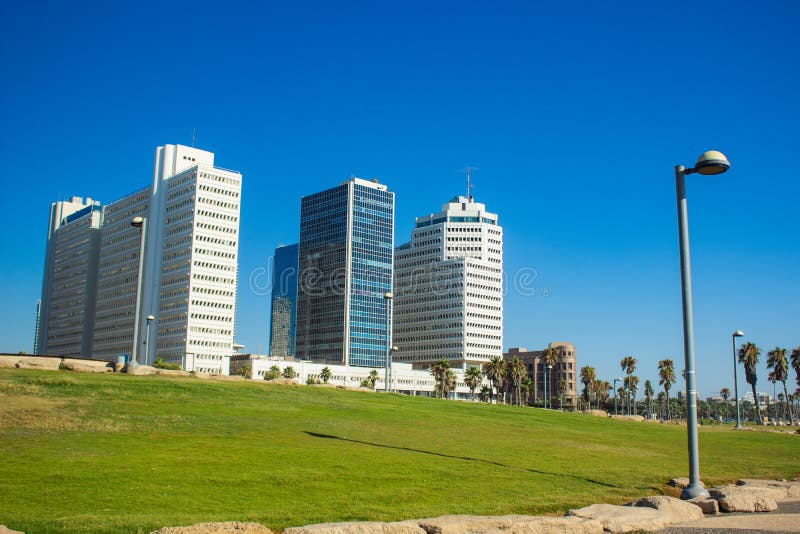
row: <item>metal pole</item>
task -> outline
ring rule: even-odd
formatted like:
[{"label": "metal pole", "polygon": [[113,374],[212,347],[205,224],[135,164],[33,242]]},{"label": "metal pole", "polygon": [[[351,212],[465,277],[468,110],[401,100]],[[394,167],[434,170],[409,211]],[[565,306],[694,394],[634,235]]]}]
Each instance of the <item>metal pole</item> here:
[{"label": "metal pole", "polygon": [[140,232],[140,241],[136,297],[135,304],[134,326],[133,335],[133,345],[132,362],[133,366],[138,365],[138,341],[141,304],[142,280],[144,252],[147,218],[143,217]]},{"label": "metal pole", "polygon": [[698,497],[710,497],[700,481],[697,422],[697,395],[695,373],[695,365],[693,339],[693,326],[688,225],[686,202],[684,166],[676,166],[675,170],[681,276],[683,315],[683,325],[687,399],[687,428],[689,463],[689,476],[690,484],[681,493],[681,499],[690,499]]},{"label": "metal pole", "polygon": [[386,304],[386,329],[385,336],[386,340],[385,359],[385,376],[384,380],[385,384],[385,392],[389,392],[389,387],[390,347],[389,332],[390,310],[390,305],[391,297],[387,293],[384,297]]},{"label": "metal pole", "polygon": [[614,394],[614,414],[618,416],[617,407],[617,394],[616,383],[618,382],[618,378],[614,378],[613,382]]},{"label": "metal pole", "polygon": [[151,321],[148,316],[148,318],[146,321],[146,336],[144,344],[144,362],[146,366],[149,361],[148,353],[149,351],[149,341]]}]

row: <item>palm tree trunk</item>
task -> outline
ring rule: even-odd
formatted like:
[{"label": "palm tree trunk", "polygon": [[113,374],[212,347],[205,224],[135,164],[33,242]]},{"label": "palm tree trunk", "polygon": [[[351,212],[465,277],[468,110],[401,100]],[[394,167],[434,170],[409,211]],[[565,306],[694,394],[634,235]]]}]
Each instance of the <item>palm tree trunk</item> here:
[{"label": "palm tree trunk", "polygon": [[665,390],[666,394],[666,398],[667,416],[667,420],[670,420],[671,418],[671,413],[669,399],[669,395],[668,390]]},{"label": "palm tree trunk", "polygon": [[753,393],[754,400],[756,408],[756,418],[759,424],[761,425],[762,421],[760,410],[760,403],[756,392],[756,388],[755,384],[751,384],[751,388]]},{"label": "palm tree trunk", "polygon": [[790,422],[790,425],[793,420],[793,414],[792,412],[785,380],[781,383],[783,384],[784,393],[784,397],[788,414],[789,424]]}]

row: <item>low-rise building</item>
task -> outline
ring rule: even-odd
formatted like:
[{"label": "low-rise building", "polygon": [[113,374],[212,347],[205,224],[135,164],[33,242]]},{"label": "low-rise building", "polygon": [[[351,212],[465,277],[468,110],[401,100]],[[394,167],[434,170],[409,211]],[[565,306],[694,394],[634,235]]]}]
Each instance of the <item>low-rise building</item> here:
[{"label": "low-rise building", "polygon": [[[507,362],[517,358],[523,362],[534,385],[528,403],[537,404],[547,397],[549,403],[553,402],[573,410],[577,408],[578,388],[577,390],[578,371],[575,346],[568,342],[554,342],[548,344],[548,348],[556,349],[557,360],[552,369],[548,369],[544,357],[547,350],[529,350],[523,347],[510,348],[503,356]],[[563,393],[559,389],[559,385],[563,380]]]}]

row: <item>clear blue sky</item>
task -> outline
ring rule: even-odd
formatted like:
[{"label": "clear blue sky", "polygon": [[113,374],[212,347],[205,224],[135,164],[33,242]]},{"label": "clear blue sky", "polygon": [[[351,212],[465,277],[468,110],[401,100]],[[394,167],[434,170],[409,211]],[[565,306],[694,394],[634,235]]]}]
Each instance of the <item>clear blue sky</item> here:
[{"label": "clear blue sky", "polygon": [[[535,295],[507,294],[504,345],[540,348],[553,339],[576,343],[580,364],[594,364],[601,379],[619,376],[619,359],[630,354],[638,359],[641,379],[655,379],[657,359],[671,356],[682,369],[682,337],[673,165],[691,164],[704,149],[722,149],[733,163],[730,173],[716,177],[691,176],[688,181],[699,390],[704,397],[732,383],[730,332],[737,327],[763,349],[800,346],[800,181],[799,158],[800,3],[794,2],[583,2],[355,2],[222,3],[213,8],[199,3],[68,3],[4,2],[1,10],[0,171],[5,191],[2,200],[0,351],[32,349],[35,303],[40,291],[48,205],[73,194],[111,201],[150,182],[154,147],[167,143],[191,144],[192,129],[197,129],[197,146],[215,152],[219,166],[240,170],[244,176],[240,250],[241,279],[236,338],[251,350],[266,350],[269,299],[248,289],[248,274],[265,265],[275,245],[297,240],[300,196],[333,186],[352,174],[385,182],[397,193],[396,242],[408,240],[414,217],[438,210],[442,203],[465,190],[463,167],[474,165],[475,197],[499,214],[505,233],[505,267],[511,277],[522,268],[536,269]],[[759,389],[772,391],[762,364]]]}]

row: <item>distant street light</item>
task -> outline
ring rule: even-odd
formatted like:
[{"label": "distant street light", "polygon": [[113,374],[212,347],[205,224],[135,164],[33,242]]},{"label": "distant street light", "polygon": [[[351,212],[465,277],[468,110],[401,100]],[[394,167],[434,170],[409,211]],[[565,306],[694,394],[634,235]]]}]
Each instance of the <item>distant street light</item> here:
[{"label": "distant street light", "polygon": [[736,424],[735,429],[742,429],[740,413],[740,409],[738,389],[738,384],[737,367],[735,339],[738,337],[743,337],[744,333],[740,330],[737,330],[732,333],[733,358],[734,380],[734,390],[736,410]]},{"label": "distant street light", "polygon": [[616,383],[625,380],[622,378],[615,378],[613,379],[614,401],[614,414],[618,416],[617,405],[617,392]]},{"label": "distant street light", "polygon": [[683,314],[684,351],[686,375],[687,407],[687,432],[689,456],[689,484],[681,493],[681,499],[690,499],[698,497],[710,497],[700,481],[697,422],[697,398],[693,336],[693,323],[691,293],[691,282],[689,248],[688,220],[686,204],[685,176],[694,173],[705,175],[717,175],[725,172],[731,167],[726,157],[719,151],[705,151],[698,159],[694,168],[687,169],[680,165],[675,167],[676,192],[678,223]]},{"label": "distant street light", "polygon": [[545,394],[546,392],[546,398],[552,409],[551,389],[552,389],[551,382],[552,384],[552,370],[553,366],[549,364],[547,366],[547,378],[546,389]]},{"label": "distant street light", "polygon": [[145,245],[147,221],[147,217],[136,216],[131,219],[130,224],[131,226],[140,230],[140,242],[138,262],[137,289],[136,288],[133,339],[133,351],[130,365],[134,367],[138,365],[138,341],[141,307],[144,249]]}]

